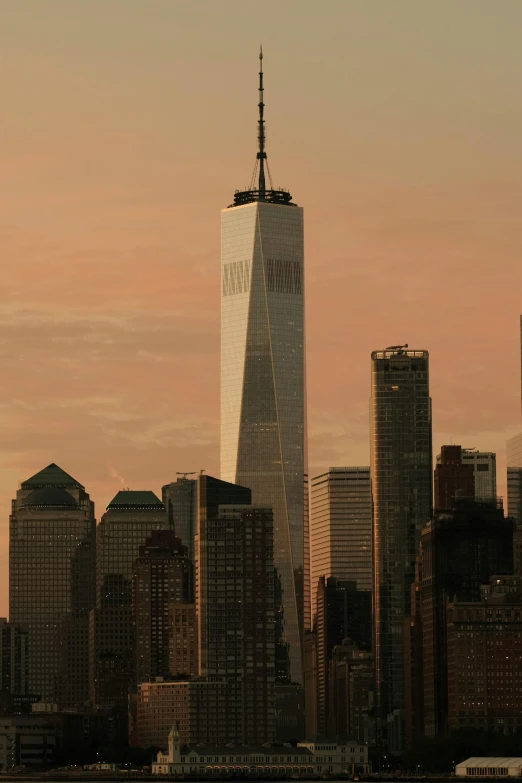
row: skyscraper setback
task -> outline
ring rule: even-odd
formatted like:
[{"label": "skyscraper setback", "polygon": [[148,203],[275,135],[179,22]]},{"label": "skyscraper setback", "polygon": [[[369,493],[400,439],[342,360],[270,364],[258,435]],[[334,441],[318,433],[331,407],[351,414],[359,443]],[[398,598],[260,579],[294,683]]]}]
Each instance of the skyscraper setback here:
[{"label": "skyscraper setback", "polygon": [[263,75],[261,67],[259,77],[259,147],[254,175],[249,189],[235,192],[234,203],[222,211],[221,320],[221,479],[252,489],[252,502],[272,507],[274,516],[274,553],[281,598],[280,614],[282,619],[278,649],[286,651],[287,665],[278,668],[280,682],[303,683],[301,646],[304,617],[305,561],[307,525],[305,521],[305,487],[306,461],[305,438],[304,273],[303,209],[292,203],[290,193],[267,186],[266,175],[270,178],[266,159],[264,122]]},{"label": "skyscraper setback", "polygon": [[381,720],[393,715],[401,730],[404,706],[403,626],[410,609],[410,589],[415,573],[415,565],[421,529],[431,518],[432,504],[432,463],[431,402],[429,394],[429,356],[426,350],[408,350],[408,346],[395,346],[385,350],[372,352],[371,450],[372,485],[374,508],[374,580],[376,678],[377,694]]}]

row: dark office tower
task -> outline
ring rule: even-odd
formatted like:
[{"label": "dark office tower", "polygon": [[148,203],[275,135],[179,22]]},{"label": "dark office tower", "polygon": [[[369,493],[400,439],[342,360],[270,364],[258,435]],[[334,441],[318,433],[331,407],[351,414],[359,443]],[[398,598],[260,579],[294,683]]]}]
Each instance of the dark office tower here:
[{"label": "dark office tower", "polygon": [[496,499],[497,495],[496,468],[496,454],[492,452],[482,452],[477,449],[464,448],[462,451],[462,458],[463,464],[472,466],[474,471],[475,495],[476,500],[485,500],[487,501]]},{"label": "dark office tower", "polygon": [[[197,660],[194,633],[194,611],[193,566],[187,555],[187,551],[173,530],[158,530],[153,532],[139,549],[139,556],[134,565],[133,598],[134,638],[136,655],[135,684],[154,680],[158,677],[167,677],[174,674],[197,675]],[[186,652],[185,668],[175,672],[171,671],[171,642],[176,650],[176,641],[169,624],[177,618],[178,622],[179,642],[191,640],[184,630],[188,623],[192,628],[192,645],[185,648],[181,644],[179,652]],[[179,611],[179,616],[171,612],[175,606]]]},{"label": "dark office tower", "polygon": [[371,608],[372,596],[371,591],[358,591],[355,582],[341,581],[334,577],[320,577],[318,582],[316,627],[317,641],[317,733],[324,736],[328,733],[328,716],[329,712],[328,697],[329,692],[328,675],[333,648],[348,638],[361,649],[370,651],[372,642],[372,613]]},{"label": "dark office tower", "polygon": [[424,706],[423,692],[424,688],[423,669],[422,627],[420,597],[420,583],[422,571],[422,557],[419,553],[416,565],[415,580],[411,588],[411,614],[404,622],[404,656],[405,678],[405,743],[408,750],[424,735],[423,719],[424,715]]},{"label": "dark office tower", "polygon": [[311,615],[315,615],[315,600],[319,578],[334,576],[342,580],[356,581],[358,590],[371,591],[373,586],[372,581],[372,501],[370,471],[370,467],[331,467],[328,472],[311,479],[311,581],[314,604]]},{"label": "dark office tower", "polygon": [[[385,350],[372,352],[371,446],[371,463],[374,516],[374,568],[375,644],[378,706],[381,721],[401,723],[404,709],[403,620],[410,614],[410,587],[413,581],[421,527],[431,518],[432,490],[431,402],[429,394],[429,356],[427,351],[415,350],[395,346]],[[401,750],[388,742],[390,751]]]},{"label": "dark office tower", "polygon": [[134,564],[139,554],[140,547],[155,530],[165,530],[170,528],[164,505],[153,492],[124,490],[118,493],[108,506],[96,530],[96,609],[91,615],[90,645],[91,667],[91,698],[95,707],[127,709],[129,686],[133,679],[134,663],[134,651],[132,627],[132,580]]},{"label": "dark office tower", "polygon": [[28,684],[28,635],[26,631],[10,623],[4,618],[0,618],[0,714],[8,715],[31,711],[31,702],[37,699],[29,697]]},{"label": "dark office tower", "polygon": [[274,687],[275,681],[275,637],[273,531],[273,516],[271,508],[250,505],[251,490],[202,475],[199,479],[199,518],[196,539],[197,610],[200,650],[200,674],[212,681],[224,680],[228,683],[227,700],[222,706],[225,713],[216,715],[216,721],[229,721],[230,741],[259,744],[273,740],[275,735]]},{"label": "dark office tower", "polygon": [[233,204],[222,212],[221,319],[221,478],[252,489],[252,502],[272,506],[274,515],[274,541],[275,563],[280,577],[283,616],[281,645],[288,657],[284,679],[278,676],[279,684],[303,683],[302,636],[304,622],[305,510],[304,478],[306,473],[305,414],[304,258],[303,209],[292,203],[290,193],[275,189],[264,180],[267,173],[264,124],[263,77],[260,72],[259,99],[259,149],[257,155],[258,181],[247,190],[235,192]]},{"label": "dark office tower", "polygon": [[329,703],[328,736],[347,735],[371,746],[375,744],[374,700],[375,682],[374,660],[372,652],[360,650],[350,639],[345,639],[342,644],[336,645],[333,649],[329,666]]},{"label": "dark office tower", "polygon": [[420,596],[423,648],[424,710],[424,731],[426,736],[437,736],[446,734],[448,709],[446,635],[447,620],[446,609],[448,601],[476,602],[481,598],[481,587],[494,575],[513,574],[513,543],[514,519],[504,517],[501,501],[482,502],[456,499],[453,511],[436,515],[422,532],[421,544]]},{"label": "dark office tower", "polygon": [[197,516],[197,480],[189,479],[185,475],[176,481],[163,486],[162,491],[163,502],[168,514],[169,522],[174,528],[176,536],[180,538],[183,545],[187,547],[187,554],[190,561],[194,562],[194,537],[196,532]]},{"label": "dark office tower", "polygon": [[450,510],[456,497],[475,499],[474,470],[472,464],[462,464],[462,447],[457,445],[445,446],[441,447],[441,454],[437,461],[434,476],[434,505],[436,509],[445,510]]},{"label": "dark office tower", "polygon": [[94,506],[82,485],[54,463],[22,483],[13,502],[10,520],[10,622],[27,630],[29,657],[29,690],[45,702],[57,703],[64,707],[82,706],[88,699],[88,615],[94,603],[95,545],[95,529]]}]

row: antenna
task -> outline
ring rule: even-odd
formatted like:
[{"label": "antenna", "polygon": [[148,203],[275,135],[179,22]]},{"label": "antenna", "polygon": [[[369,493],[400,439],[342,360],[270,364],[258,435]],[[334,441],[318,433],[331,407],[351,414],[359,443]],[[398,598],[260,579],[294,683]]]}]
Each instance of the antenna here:
[{"label": "antenna", "polygon": [[259,81],[259,104],[258,137],[259,149],[257,155],[257,159],[259,162],[259,197],[261,201],[265,201],[266,191],[264,164],[266,159],[265,144],[264,109],[264,103],[263,99],[264,95],[263,78],[263,57],[262,46],[260,46],[260,51],[259,58],[260,62]]}]

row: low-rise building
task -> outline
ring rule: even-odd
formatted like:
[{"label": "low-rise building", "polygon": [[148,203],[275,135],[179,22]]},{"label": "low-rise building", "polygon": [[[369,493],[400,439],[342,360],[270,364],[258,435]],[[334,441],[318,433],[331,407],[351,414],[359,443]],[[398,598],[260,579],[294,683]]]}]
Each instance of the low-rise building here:
[{"label": "low-rise building", "polygon": [[297,743],[297,747],[286,745],[236,746],[231,744],[220,746],[205,745],[189,746],[182,745],[179,732],[176,727],[172,727],[169,736],[169,744],[168,751],[159,753],[156,761],[152,766],[152,774],[157,775],[217,774],[222,773],[264,777],[271,776],[280,778],[315,775],[332,775],[358,772],[369,773],[368,747],[351,740],[341,744],[327,741]]},{"label": "low-rise building", "polygon": [[522,774],[522,757],[503,757],[499,758],[487,757],[470,757],[456,766],[455,774],[458,776],[477,777],[520,777]]},{"label": "low-rise building", "polygon": [[55,748],[56,738],[55,728],[49,725],[39,717],[27,716],[0,717],[0,771],[8,771],[11,767],[24,766],[31,768],[45,766],[51,764]]}]

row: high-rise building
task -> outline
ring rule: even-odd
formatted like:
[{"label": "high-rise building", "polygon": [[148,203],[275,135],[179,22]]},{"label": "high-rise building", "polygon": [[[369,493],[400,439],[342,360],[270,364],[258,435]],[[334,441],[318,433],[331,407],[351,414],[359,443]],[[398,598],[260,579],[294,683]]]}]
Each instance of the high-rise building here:
[{"label": "high-rise building", "polygon": [[434,475],[434,505],[436,509],[445,510],[452,509],[455,497],[462,497],[470,499],[475,499],[474,469],[471,464],[462,464],[462,447],[457,445],[446,445],[441,447],[441,453],[438,457]]},{"label": "high-rise building", "polygon": [[496,454],[492,452],[484,452],[474,449],[462,449],[462,459],[463,465],[469,465],[473,466],[474,473],[475,495],[475,500],[489,500],[496,499],[497,495],[496,468]]},{"label": "high-rise building", "polygon": [[479,601],[471,602],[456,600],[448,605],[447,612],[448,725],[448,730],[455,731],[472,728],[481,732],[494,731],[506,734],[515,734],[522,729],[522,619],[521,582],[520,577],[499,577],[495,576]]},{"label": "high-rise building", "polygon": [[303,683],[302,636],[304,621],[305,564],[307,521],[305,525],[305,481],[306,467],[305,418],[305,374],[303,209],[292,203],[290,193],[267,186],[264,121],[263,76],[261,68],[259,91],[259,150],[257,154],[258,182],[247,190],[235,192],[233,204],[222,212],[221,319],[221,478],[252,489],[252,502],[272,507],[274,516],[274,550],[281,590],[280,650],[284,650],[289,661],[278,670],[278,683]]},{"label": "high-rise building", "polygon": [[176,535],[187,549],[188,558],[194,563],[194,537],[196,533],[197,517],[197,480],[187,478],[187,474],[162,487],[162,497],[168,516],[170,525],[174,528]]},{"label": "high-rise building", "polygon": [[196,676],[198,672],[195,618],[193,563],[187,558],[187,550],[173,530],[155,530],[139,549],[139,556],[135,562],[133,584],[133,606],[134,640],[136,658],[135,671],[135,680],[137,684],[172,675]]},{"label": "high-rise building", "polygon": [[[250,505],[251,490],[202,475],[199,479],[199,518],[196,538],[197,610],[199,634],[200,674],[210,680],[225,679],[229,685],[227,692],[230,714],[238,716],[236,739],[247,743],[273,741],[275,734],[274,688],[275,684],[275,626],[273,516],[271,508]],[[240,700],[243,704],[242,714],[236,706]]]},{"label": "high-rise building", "polygon": [[[334,576],[342,580],[355,581],[359,590],[371,591],[373,587],[372,565],[372,501],[370,471],[370,467],[331,467],[328,472],[311,479],[311,580],[312,596],[315,602],[319,578]],[[312,616],[316,613],[313,605]]]},{"label": "high-rise building", "polygon": [[472,602],[480,600],[481,588],[494,574],[513,574],[513,543],[514,521],[504,516],[501,501],[483,501],[455,500],[453,511],[439,514],[422,530],[420,568],[420,611],[422,628],[423,708],[423,723],[425,736],[438,736],[446,734],[448,709],[446,631],[447,625],[446,608],[449,601],[456,600]]},{"label": "high-rise building", "polygon": [[[374,520],[374,598],[377,693],[381,727],[387,715],[394,715],[401,721],[404,708],[403,628],[405,619],[410,613],[410,589],[415,573],[415,565],[421,528],[431,518],[432,502],[432,463],[431,400],[429,394],[429,356],[427,351],[394,346],[385,350],[372,352],[371,446],[371,466]],[[399,750],[388,742],[389,750]]]},{"label": "high-rise building", "polygon": [[349,639],[344,639],[343,643],[333,648],[328,672],[329,697],[328,736],[346,735],[371,746],[375,744],[374,706],[375,686],[375,675],[373,654],[365,650],[361,650]]},{"label": "high-rise building", "polygon": [[53,463],[22,483],[13,502],[10,520],[10,622],[28,631],[28,668],[29,690],[43,701],[67,707],[82,706],[88,699],[88,618],[94,602],[95,548],[95,527],[94,506],[82,484]]},{"label": "high-rise building", "polygon": [[96,607],[91,616],[90,644],[91,686],[91,700],[96,707],[127,709],[129,687],[134,674],[134,653],[132,619],[132,580],[135,561],[138,557],[140,548],[155,530],[170,529],[164,505],[152,491],[119,491],[109,504],[96,529]]},{"label": "high-rise building", "polygon": [[514,517],[518,524],[522,526],[522,432],[507,441],[507,492],[508,512],[510,516]]},{"label": "high-rise building", "polygon": [[358,591],[355,582],[341,581],[334,577],[320,577],[318,581],[316,626],[317,644],[317,729],[318,735],[328,735],[329,695],[330,691],[328,677],[333,648],[348,638],[360,649],[370,651],[372,643],[372,614],[371,607],[372,595],[371,591]]}]

